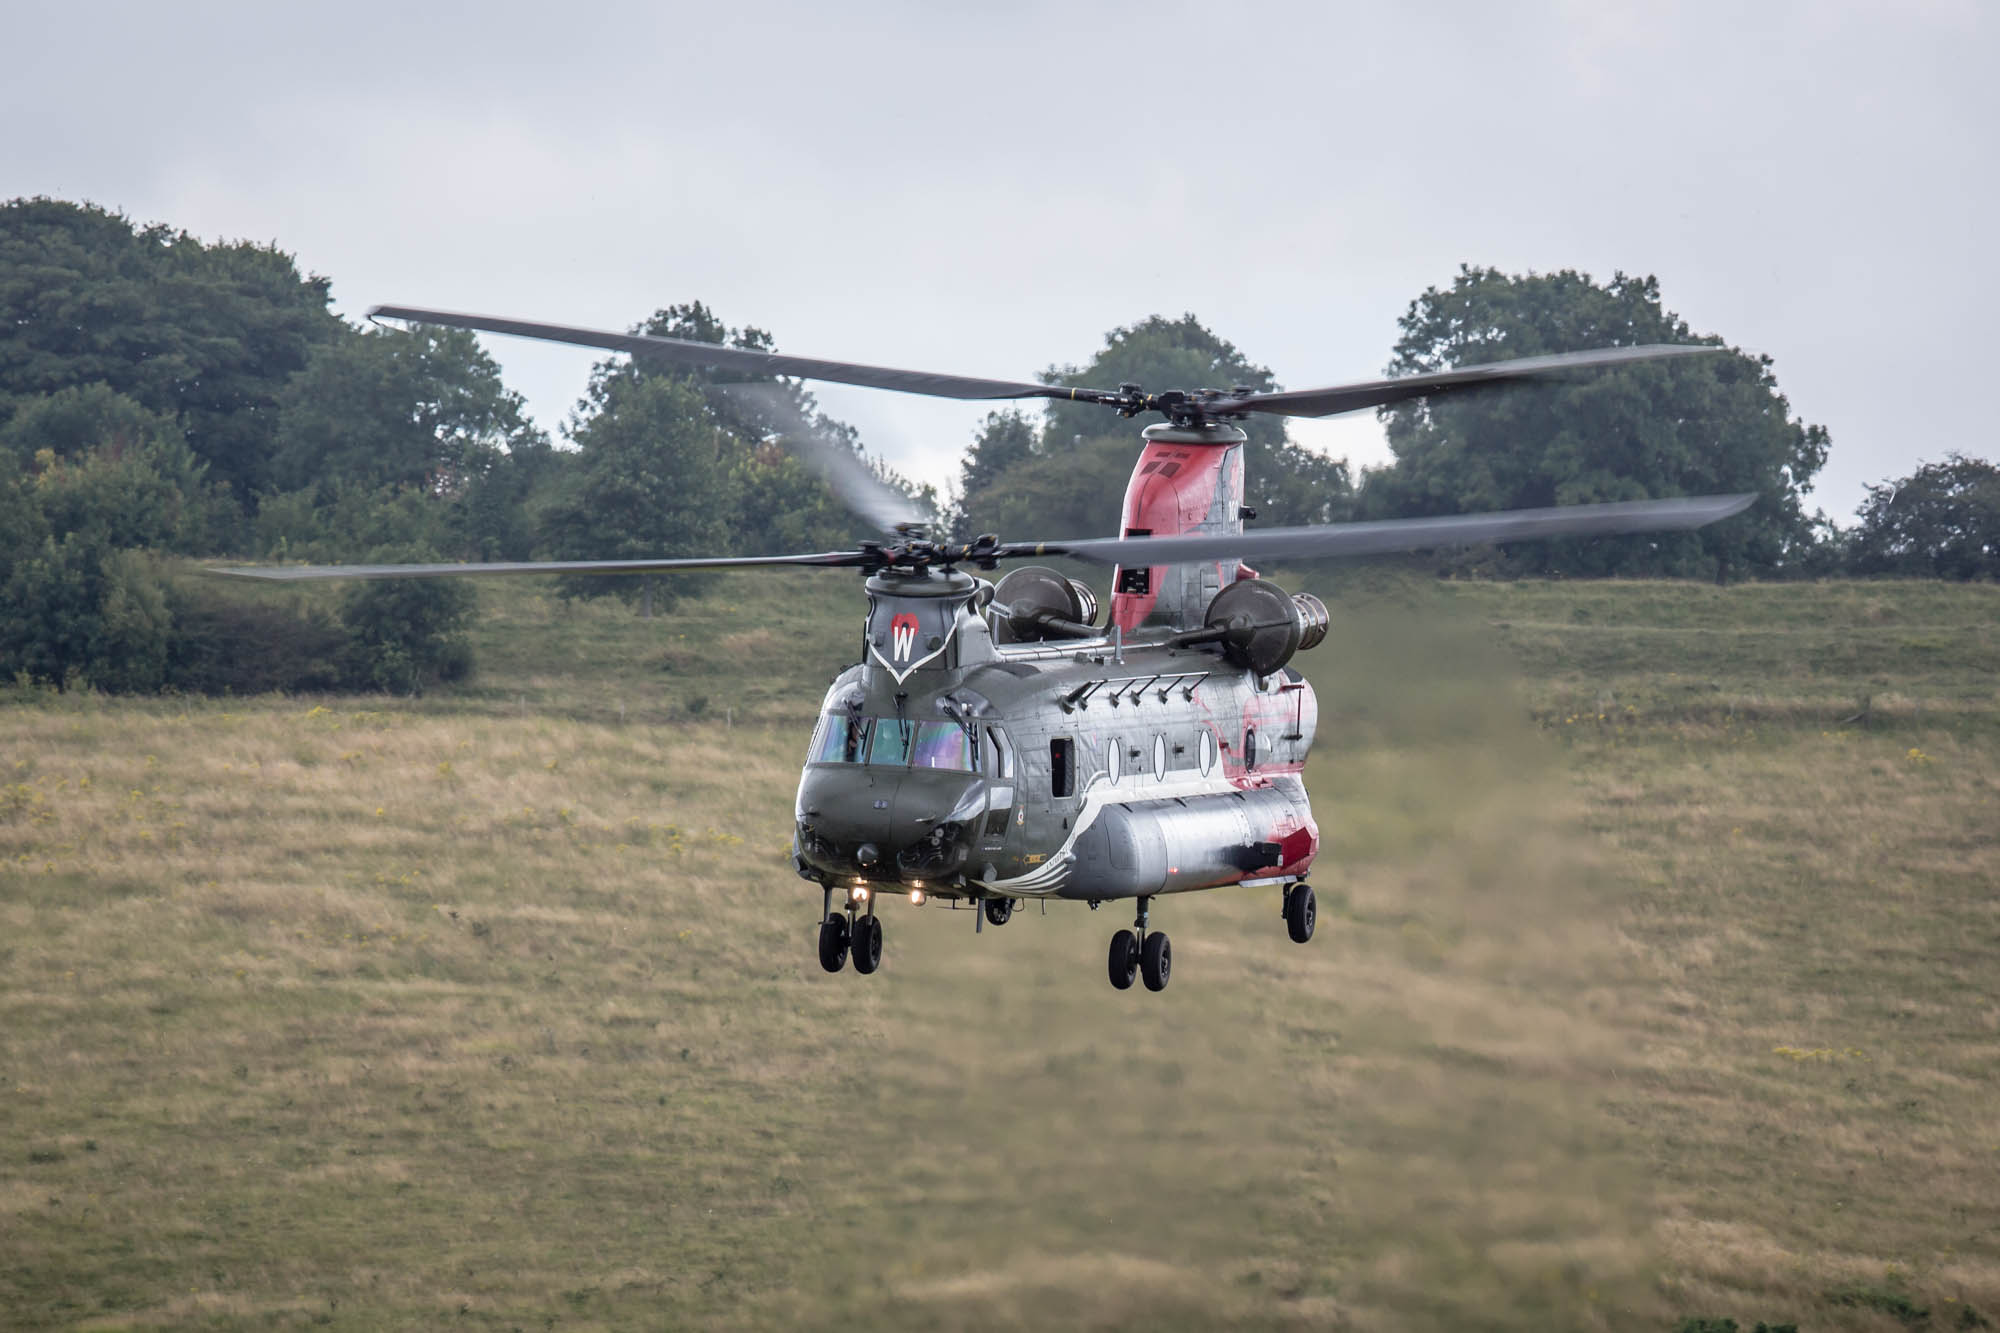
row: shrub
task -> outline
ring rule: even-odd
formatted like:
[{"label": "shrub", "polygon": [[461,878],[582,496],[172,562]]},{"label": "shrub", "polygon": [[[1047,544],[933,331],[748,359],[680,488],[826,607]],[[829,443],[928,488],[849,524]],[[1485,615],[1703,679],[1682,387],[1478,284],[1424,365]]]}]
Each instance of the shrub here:
[{"label": "shrub", "polygon": [[437,682],[463,679],[470,674],[472,659],[463,631],[474,604],[474,593],[455,579],[400,579],[357,583],[346,595],[342,610],[348,638],[347,655],[349,680],[356,686],[412,695]]}]

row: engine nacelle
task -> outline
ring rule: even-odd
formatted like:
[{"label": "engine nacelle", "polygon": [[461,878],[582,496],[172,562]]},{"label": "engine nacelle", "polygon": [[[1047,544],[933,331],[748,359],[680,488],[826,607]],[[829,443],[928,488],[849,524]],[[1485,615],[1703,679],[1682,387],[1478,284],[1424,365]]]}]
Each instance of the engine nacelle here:
[{"label": "engine nacelle", "polygon": [[996,643],[1020,643],[1094,636],[1098,632],[1093,624],[1098,607],[1094,593],[1084,584],[1047,567],[1022,566],[1009,571],[995,587],[992,608],[992,626]]},{"label": "engine nacelle", "polygon": [[1252,578],[1229,584],[1212,599],[1204,616],[1206,627],[1223,631],[1218,637],[1229,663],[1264,676],[1278,670],[1297,652],[1316,646],[1325,639],[1330,616],[1321,600],[1310,594],[1291,595],[1267,580]]}]

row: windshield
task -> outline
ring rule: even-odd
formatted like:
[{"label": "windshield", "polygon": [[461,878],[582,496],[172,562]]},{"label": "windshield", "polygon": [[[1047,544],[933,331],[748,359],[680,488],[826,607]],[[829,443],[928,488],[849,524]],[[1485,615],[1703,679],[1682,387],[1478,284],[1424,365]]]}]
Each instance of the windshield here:
[{"label": "windshield", "polygon": [[912,756],[912,767],[973,771],[975,766],[965,731],[954,722],[926,722],[918,725]]},{"label": "windshield", "polygon": [[953,722],[916,722],[888,717],[861,717],[843,712],[824,715],[811,751],[809,763],[863,763],[975,772],[979,769],[977,749],[962,726]]},{"label": "windshield", "polygon": [[909,721],[889,718],[875,719],[874,734],[867,761],[872,764],[902,765],[908,761],[912,739],[916,727]]}]

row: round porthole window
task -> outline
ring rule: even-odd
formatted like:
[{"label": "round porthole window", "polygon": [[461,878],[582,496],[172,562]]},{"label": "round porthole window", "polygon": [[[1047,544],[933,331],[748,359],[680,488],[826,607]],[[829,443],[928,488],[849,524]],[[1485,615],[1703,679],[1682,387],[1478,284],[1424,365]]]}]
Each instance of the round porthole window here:
[{"label": "round porthole window", "polygon": [[1156,736],[1153,752],[1153,769],[1156,780],[1164,781],[1167,772],[1168,750],[1166,738],[1162,734]]},{"label": "round porthole window", "polygon": [[1198,748],[1199,768],[1203,777],[1208,776],[1214,765],[1216,757],[1216,743],[1212,732],[1203,729],[1199,737]]},{"label": "round porthole window", "polygon": [[1107,780],[1112,785],[1119,783],[1122,773],[1122,744],[1115,736],[1105,742],[1105,757]]}]

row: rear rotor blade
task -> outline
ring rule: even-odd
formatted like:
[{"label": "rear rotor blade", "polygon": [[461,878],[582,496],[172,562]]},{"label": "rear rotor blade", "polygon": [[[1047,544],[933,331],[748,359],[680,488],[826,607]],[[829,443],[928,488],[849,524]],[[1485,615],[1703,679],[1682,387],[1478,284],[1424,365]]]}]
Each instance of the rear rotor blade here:
[{"label": "rear rotor blade", "polygon": [[1560,537],[1600,536],[1697,528],[1743,511],[1757,498],[1753,493],[1676,499],[1581,505],[1432,518],[1419,518],[1257,530],[1234,534],[1207,534],[1006,545],[998,552],[1002,557],[1066,555],[1094,562],[1128,567],[1233,558],[1248,560],[1279,558],[1326,559],[1401,553],[1434,548]]},{"label": "rear rotor blade", "polygon": [[1035,384],[913,371],[769,353],[702,342],[412,307],[383,305],[370,310],[369,317],[404,320],[569,343],[644,356],[657,361],[768,375],[790,376],[964,400],[1074,397],[1073,390]]},{"label": "rear rotor blade", "polygon": [[218,567],[205,571],[222,576],[273,581],[295,581],[341,579],[404,579],[475,576],[570,574],[592,575],[663,572],[778,565],[845,567],[873,564],[873,558],[866,553],[849,551],[779,556],[630,560],[355,565]]},{"label": "rear rotor blade", "polygon": [[1202,409],[1212,416],[1251,412],[1303,417],[1319,417],[1398,403],[1435,394],[1482,388],[1571,371],[1647,360],[1705,354],[1724,350],[1713,346],[1679,345],[1640,345],[1508,360],[1445,371],[1314,389],[1225,397],[1205,402]]}]

